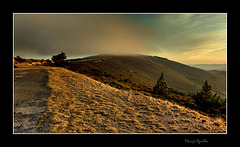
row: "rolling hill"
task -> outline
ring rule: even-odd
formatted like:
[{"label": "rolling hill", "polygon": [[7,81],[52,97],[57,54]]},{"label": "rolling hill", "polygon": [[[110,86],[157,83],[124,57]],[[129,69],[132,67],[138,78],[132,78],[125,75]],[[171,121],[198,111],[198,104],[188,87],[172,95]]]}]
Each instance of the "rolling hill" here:
[{"label": "rolling hill", "polygon": [[[226,121],[220,117],[216,118],[210,117],[199,112],[169,101],[149,96],[133,91],[127,91],[113,87],[93,79],[85,75],[77,73],[61,67],[41,66],[35,64],[19,63],[17,68],[14,69],[14,101],[19,102],[14,105],[14,133],[223,133],[227,133],[226,126]],[[31,98],[26,98],[26,93],[31,94]],[[92,59],[92,61],[99,62],[98,60]],[[26,85],[21,85],[23,81]],[[83,59],[86,61],[89,59]]]},{"label": "rolling hill", "polygon": [[50,96],[47,101],[47,108],[40,118],[40,127],[44,128],[48,125],[50,133],[226,133],[226,124],[224,120],[220,118],[212,118],[201,114],[196,111],[187,108],[170,102],[141,94],[112,87],[88,77],[82,74],[76,73],[66,69],[57,67],[49,67],[47,70],[49,79],[48,84],[49,88],[51,89]]},{"label": "rolling hill", "polygon": [[124,56],[116,55],[99,55],[76,59],[67,60],[75,65],[74,66],[76,72],[76,66],[78,72],[92,76],[97,76],[102,75],[110,77],[114,79],[123,79],[127,80],[132,81],[137,84],[144,85],[149,88],[151,88],[155,85],[157,80],[162,72],[164,73],[165,80],[168,86],[178,91],[186,94],[190,93],[194,93],[200,90],[204,81],[207,80],[212,85],[213,91],[220,95],[222,98],[226,98],[226,76],[217,72],[211,71],[207,71],[186,65],[160,57],[155,56],[139,55],[128,55]]}]

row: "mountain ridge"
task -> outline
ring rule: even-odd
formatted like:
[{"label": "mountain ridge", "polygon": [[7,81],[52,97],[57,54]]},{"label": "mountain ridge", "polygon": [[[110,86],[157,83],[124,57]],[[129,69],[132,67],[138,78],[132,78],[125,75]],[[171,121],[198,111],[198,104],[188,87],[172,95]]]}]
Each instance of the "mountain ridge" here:
[{"label": "mountain ridge", "polygon": [[205,71],[205,70],[193,67],[174,61],[164,58],[156,56],[140,55],[96,55],[74,60],[72,59],[67,61],[74,62],[83,68],[83,69],[78,70],[82,73],[88,73],[90,69],[86,69],[86,66],[93,70],[93,69],[100,72],[104,72],[113,76],[128,79],[137,83],[138,84],[146,85],[147,87],[152,88],[156,82],[162,71],[169,87],[184,93],[194,93],[200,90],[205,80],[207,80],[213,86],[213,91],[219,94],[222,98],[226,98],[226,76],[223,74],[220,76],[214,72]]}]

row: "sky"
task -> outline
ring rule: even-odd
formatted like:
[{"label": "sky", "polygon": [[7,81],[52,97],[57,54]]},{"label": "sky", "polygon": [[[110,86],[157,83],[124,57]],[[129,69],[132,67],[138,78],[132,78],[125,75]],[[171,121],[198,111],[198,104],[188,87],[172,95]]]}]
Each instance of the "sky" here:
[{"label": "sky", "polygon": [[132,13],[124,14],[38,14],[22,14],[14,13],[14,56],[18,55],[23,58],[50,59],[54,55],[65,52],[68,59],[101,54],[115,54],[119,55],[142,54],[163,57],[186,64],[226,64],[226,45],[227,41],[226,18],[226,14],[219,13],[211,14],[200,14],[196,13],[190,14],[186,13],[182,14],[174,14],[176,13],[166,14],[159,13],[151,14]]}]

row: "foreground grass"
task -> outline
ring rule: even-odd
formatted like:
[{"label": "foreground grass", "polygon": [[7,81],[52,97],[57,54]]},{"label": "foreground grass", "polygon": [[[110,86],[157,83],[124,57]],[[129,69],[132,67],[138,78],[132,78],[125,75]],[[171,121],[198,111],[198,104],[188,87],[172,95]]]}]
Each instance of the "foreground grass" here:
[{"label": "foreground grass", "polygon": [[[47,104],[47,111],[41,116],[42,124],[40,121],[40,127],[47,125],[51,133],[208,133],[217,132],[222,133],[226,131],[225,124],[219,120],[214,120],[208,117],[202,115],[196,112],[181,106],[175,105],[170,102],[154,98],[140,94],[117,89],[94,80],[81,74],[75,73],[66,69],[60,68],[51,68],[49,71],[49,81],[48,85],[51,89],[51,95],[48,99]],[[48,123],[44,123],[47,118]]]},{"label": "foreground grass", "polygon": [[[173,89],[174,88],[168,88],[169,94],[168,96],[163,97],[155,94],[155,93],[152,88],[147,87],[146,84],[139,84],[143,82],[139,81],[143,80],[146,75],[141,75],[135,74],[138,72],[134,72],[131,70],[125,70],[128,69],[132,69],[125,67],[124,69],[120,68],[116,68],[115,65],[120,63],[118,63],[114,64],[108,61],[96,59],[90,59],[86,62],[67,62],[64,68],[71,70],[78,73],[81,73],[98,81],[109,85],[118,89],[123,89],[123,90],[139,92],[145,95],[150,96],[157,98],[160,97],[160,99],[165,99],[172,102],[176,103],[185,107],[185,106],[191,109],[197,110],[203,114],[206,115],[213,117],[221,117],[226,120],[226,106],[223,104],[219,105],[219,106],[214,108],[210,107],[207,109],[203,109],[203,106],[197,105],[197,104],[194,98],[192,97],[193,93],[188,95],[181,92]],[[182,82],[182,83],[183,88],[186,83]],[[148,80],[152,80],[152,78],[148,78]],[[111,68],[107,67],[110,66]],[[169,78],[172,79],[173,77]],[[116,70],[111,70],[114,69]]]}]

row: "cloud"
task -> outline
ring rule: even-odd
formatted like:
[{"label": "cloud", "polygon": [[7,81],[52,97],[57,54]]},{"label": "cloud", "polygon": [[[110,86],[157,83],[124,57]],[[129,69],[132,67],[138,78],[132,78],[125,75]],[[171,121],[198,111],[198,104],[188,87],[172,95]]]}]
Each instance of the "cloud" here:
[{"label": "cloud", "polygon": [[[225,59],[226,49],[226,14],[167,14],[157,15],[155,14],[150,16],[146,15],[142,17],[138,15],[133,16],[136,20],[147,25],[159,30],[164,33],[164,39],[155,42],[155,47],[156,47],[163,52],[157,54],[160,56],[164,56],[171,59],[183,62],[190,62],[194,61],[205,62],[211,61],[215,59],[218,60],[220,53],[223,57],[220,59]],[[217,55],[213,54],[219,49],[223,49]],[[220,61],[224,63],[224,60]]]},{"label": "cloud", "polygon": [[[158,46],[163,47],[169,50],[178,50],[180,47],[183,52],[188,50],[192,50],[192,47],[198,46],[205,43],[210,41],[214,42],[218,42],[226,40],[226,14],[163,14],[155,15],[148,16],[147,14],[145,17],[138,16],[138,15],[134,17],[139,21],[154,28],[159,30],[164,33],[164,40],[159,40]],[[148,17],[148,19],[144,18]]]},{"label": "cloud", "polygon": [[155,38],[160,38],[164,35],[159,31],[142,24],[138,23],[126,15],[112,15],[94,14],[96,15],[82,14],[77,15],[75,14],[58,15],[50,14],[14,14],[14,40],[15,54],[29,55],[34,54],[41,56],[50,56],[61,51],[66,52],[68,56],[81,56],[93,54],[136,54],[140,53],[145,54],[156,52],[158,49],[149,42]]},{"label": "cloud", "polygon": [[226,14],[130,14],[67,14],[63,15],[49,14],[14,14],[14,51],[15,55],[19,55],[25,57],[31,57],[35,55],[39,57],[49,57],[62,51],[66,53],[68,57],[76,57],[99,54],[147,54],[160,56],[184,63],[191,62],[207,63],[211,58],[211,62],[215,60],[221,62],[225,62],[226,48]]}]

